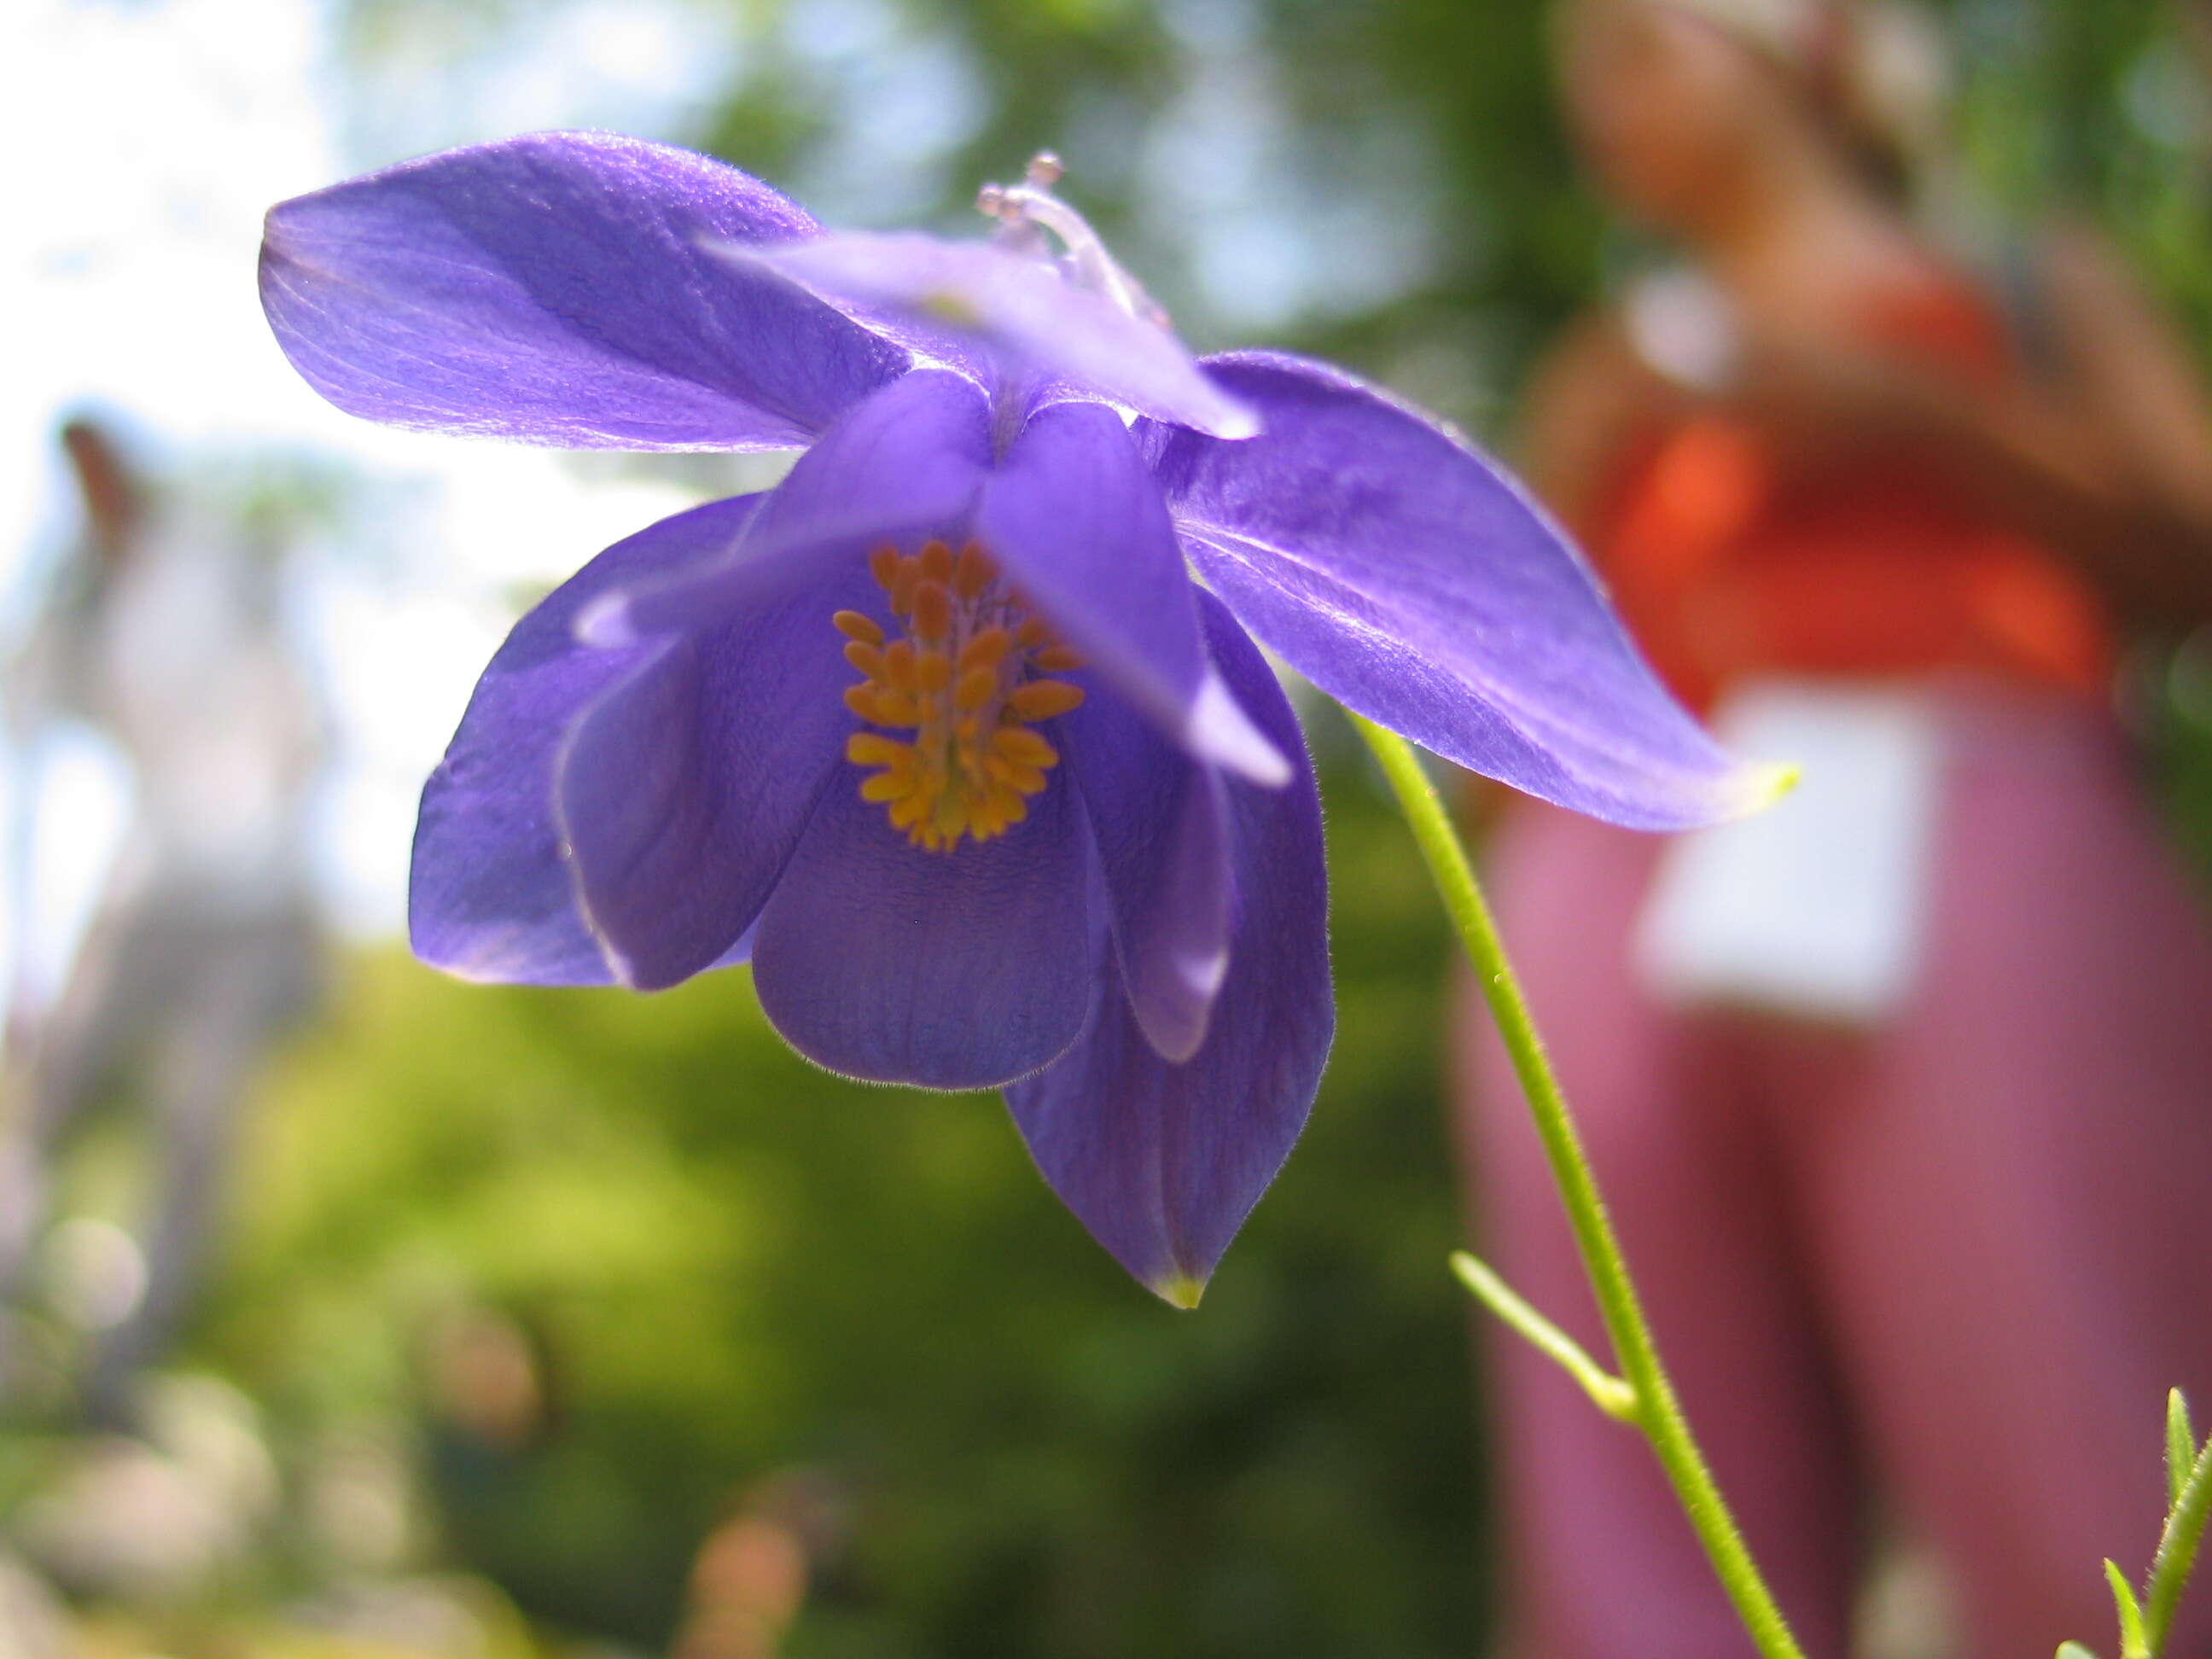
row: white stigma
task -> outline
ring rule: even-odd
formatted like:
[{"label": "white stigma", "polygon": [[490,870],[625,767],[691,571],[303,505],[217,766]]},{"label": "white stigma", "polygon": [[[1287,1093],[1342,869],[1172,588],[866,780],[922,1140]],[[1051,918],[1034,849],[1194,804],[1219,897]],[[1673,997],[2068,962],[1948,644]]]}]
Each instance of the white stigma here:
[{"label": "white stigma", "polygon": [[1100,237],[1076,210],[1051,192],[1066,172],[1061,161],[1051,152],[1041,152],[1031,159],[1018,185],[985,185],[977,193],[977,210],[999,222],[1001,244],[1042,258],[1051,258],[1050,247],[1039,231],[1049,231],[1066,250],[1058,263],[1073,285],[1101,296],[1122,311],[1166,330],[1172,330],[1169,315],[1112,257]]}]

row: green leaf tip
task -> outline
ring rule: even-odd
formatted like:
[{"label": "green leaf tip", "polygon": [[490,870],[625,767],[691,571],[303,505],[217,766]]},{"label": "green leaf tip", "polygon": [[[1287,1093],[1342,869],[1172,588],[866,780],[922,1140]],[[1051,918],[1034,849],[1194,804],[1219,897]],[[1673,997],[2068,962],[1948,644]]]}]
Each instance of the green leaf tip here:
[{"label": "green leaf tip", "polygon": [[2055,1653],[2054,1659],[2098,1659],[2094,1650],[2080,1642],[2069,1640],[2061,1644]]},{"label": "green leaf tip", "polygon": [[2166,1463],[2170,1510],[2179,1504],[2191,1468],[2197,1459],[2197,1449],[2187,1403],[2182,1391],[2177,1387],[2169,1392],[2166,1417]]},{"label": "green leaf tip", "polygon": [[2115,1601],[2121,1636],[2121,1659],[2149,1659],[2151,1651],[2147,1642],[2140,1605],[2127,1577],[2113,1560],[2106,1558],[2103,1567]]}]

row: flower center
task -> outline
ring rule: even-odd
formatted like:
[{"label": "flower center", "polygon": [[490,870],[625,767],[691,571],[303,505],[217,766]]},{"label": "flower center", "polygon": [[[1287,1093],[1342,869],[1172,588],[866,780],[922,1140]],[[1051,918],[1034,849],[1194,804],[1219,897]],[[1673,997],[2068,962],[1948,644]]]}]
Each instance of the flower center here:
[{"label": "flower center", "polygon": [[864,728],[847,740],[847,760],[874,770],[859,786],[862,799],[886,805],[890,822],[920,848],[950,852],[965,835],[981,842],[1025,819],[1027,798],[1042,791],[1059,753],[1033,726],[1073,710],[1085,700],[1081,687],[1042,676],[1079,668],[1082,662],[1004,581],[980,544],[969,540],[957,556],[946,543],[933,539],[914,556],[882,545],[871,555],[870,567],[902,633],[893,639],[872,617],[842,610],[831,620],[846,639],[845,657],[865,678],[844,693],[848,708],[870,725],[913,735],[905,740]]}]

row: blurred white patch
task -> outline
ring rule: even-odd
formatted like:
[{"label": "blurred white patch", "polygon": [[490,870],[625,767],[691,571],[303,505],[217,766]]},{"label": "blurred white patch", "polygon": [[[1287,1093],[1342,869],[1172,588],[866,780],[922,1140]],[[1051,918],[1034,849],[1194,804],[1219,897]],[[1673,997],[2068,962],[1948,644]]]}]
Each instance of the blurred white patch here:
[{"label": "blurred white patch", "polygon": [[1632,283],[1625,296],[1621,312],[1633,347],[1650,367],[1686,388],[1709,393],[1722,392],[1732,383],[1738,371],[1741,347],[1738,331],[1725,295],[1709,278],[1686,266],[1649,274]]},{"label": "blurred white patch", "polygon": [[5,884],[12,1003],[26,1014],[45,1006],[58,991],[70,960],[89,926],[125,842],[135,795],[130,769],[112,742],[89,727],[72,721],[52,731],[6,780],[9,816],[18,826],[15,855],[21,861]]},{"label": "blurred white patch", "polygon": [[106,1220],[80,1216],[60,1224],[45,1243],[43,1264],[48,1300],[62,1316],[82,1331],[103,1331],[119,1326],[136,1310],[147,1287],[149,1269],[138,1243],[121,1228]]},{"label": "blurred white patch", "polygon": [[251,1405],[234,1390],[210,1377],[173,1376],[149,1379],[137,1405],[146,1426],[144,1441],[113,1436],[77,1443],[55,1478],[21,1507],[15,1527],[28,1555],[64,1587],[80,1595],[156,1607],[206,1594],[221,1572],[244,1558],[257,1528],[268,1521],[278,1492],[275,1466],[259,1435]]},{"label": "blurred white patch", "polygon": [[1653,994],[1676,1003],[1746,1006],[1819,1020],[1872,1024],[1896,1013],[1911,993],[1919,967],[1940,769],[1940,729],[1926,693],[1911,690],[1775,680],[1747,684],[1725,700],[1711,724],[1731,753],[1802,766],[1799,787],[1765,811],[1671,842],[1645,904],[1637,943],[1638,965]]}]

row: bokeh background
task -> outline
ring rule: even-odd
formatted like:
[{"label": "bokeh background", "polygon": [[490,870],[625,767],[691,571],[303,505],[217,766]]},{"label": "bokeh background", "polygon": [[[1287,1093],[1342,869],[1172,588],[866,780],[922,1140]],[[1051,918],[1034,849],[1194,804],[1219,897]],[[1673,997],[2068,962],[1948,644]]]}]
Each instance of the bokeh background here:
[{"label": "bokeh background", "polygon": [[[606,126],[707,149],[778,182],[831,223],[969,229],[974,189],[1049,146],[1069,163],[1066,189],[1201,348],[1268,343],[1334,357],[1503,443],[1527,365],[1556,326],[1647,252],[1606,222],[1559,130],[1537,0],[9,0],[0,9],[0,129],[9,142],[0,427],[0,644],[6,651],[6,1154],[0,1185],[0,1652],[27,1654],[904,1656],[1447,1656],[1480,1650],[1492,1602],[1467,1317],[1442,1265],[1462,1228],[1437,1081],[1448,945],[1398,829],[1325,710],[1312,720],[1329,805],[1341,1035],[1310,1131],[1194,1316],[1175,1315],[1126,1280],[1037,1181],[996,1100],[859,1090],[803,1066],[765,1029],[741,970],[654,998],[465,987],[413,964],[398,943],[413,797],[507,623],[589,554],[653,516],[763,480],[757,459],[549,456],[384,431],[337,416],[287,369],[258,317],[252,260],[268,204],[404,155],[543,126]],[[2099,217],[2199,342],[2212,337],[2212,101],[2190,14],[2165,0],[1961,0],[1940,10],[1957,70],[1957,246],[1996,266],[2014,230],[2069,203]],[[2185,650],[2138,676],[2179,835],[2212,826],[2212,653]],[[222,815],[234,775],[260,812],[243,880],[149,851],[149,816]],[[210,665],[252,658],[268,670],[228,703],[199,701]],[[238,773],[196,757],[215,708]],[[76,1054],[65,1100],[33,1076]]]}]

